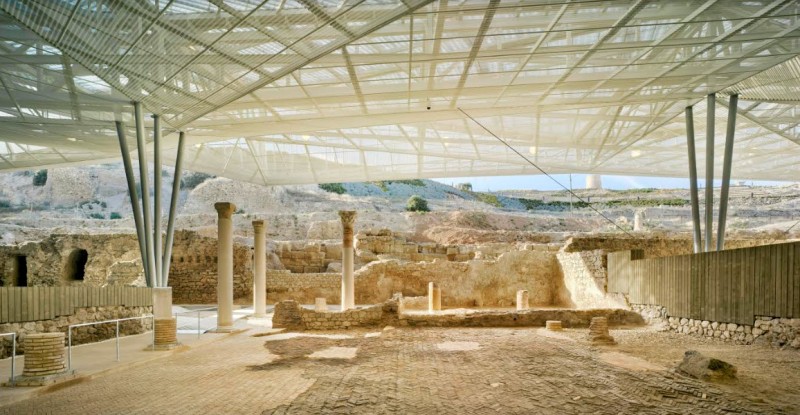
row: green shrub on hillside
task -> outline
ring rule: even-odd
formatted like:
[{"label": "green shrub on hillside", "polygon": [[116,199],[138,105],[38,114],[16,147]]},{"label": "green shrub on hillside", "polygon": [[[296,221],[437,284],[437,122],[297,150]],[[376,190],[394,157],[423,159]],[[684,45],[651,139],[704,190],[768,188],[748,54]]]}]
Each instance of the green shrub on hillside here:
[{"label": "green shrub on hillside", "polygon": [[118,212],[111,212],[109,218],[109,219],[113,220],[117,220],[122,219],[122,217],[120,213]]},{"label": "green shrub on hillside", "polygon": [[408,199],[406,207],[406,211],[413,212],[429,212],[430,210],[426,200],[418,195],[413,195]]},{"label": "green shrub on hillside", "polygon": [[33,179],[33,186],[45,186],[48,176],[48,171],[45,169],[41,170],[39,170],[34,174]]},{"label": "green shrub on hillside", "polygon": [[346,193],[346,189],[344,187],[341,183],[324,183],[318,185],[319,188],[328,192],[339,194],[343,194]]}]

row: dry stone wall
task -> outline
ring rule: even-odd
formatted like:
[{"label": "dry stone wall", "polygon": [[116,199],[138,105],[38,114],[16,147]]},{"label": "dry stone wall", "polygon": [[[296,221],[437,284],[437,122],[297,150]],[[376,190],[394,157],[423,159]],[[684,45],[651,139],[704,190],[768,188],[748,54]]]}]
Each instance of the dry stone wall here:
[{"label": "dry stone wall", "polygon": [[276,243],[276,253],[283,267],[293,273],[325,273],[333,263],[341,263],[342,257],[342,251],[341,242],[336,243],[320,242],[289,241]]},{"label": "dry stone wall", "polygon": [[[69,325],[123,318],[136,317],[152,313],[152,307],[136,307],[115,306],[111,307],[88,307],[76,309],[74,314],[67,316],[61,316],[54,319],[42,320],[19,323],[0,324],[0,333],[17,332],[17,347],[18,353],[24,353],[24,348],[21,343],[26,335],[37,333],[60,332],[66,333]],[[116,327],[115,323],[98,325],[78,327],[72,330],[72,340],[74,345],[101,341],[115,337]],[[141,320],[129,320],[120,323],[120,335],[126,335],[139,334],[152,329],[151,319],[143,319]],[[11,352],[11,339],[3,336],[0,340],[0,359],[10,356]]]},{"label": "dry stone wall", "polygon": [[737,344],[744,344],[765,343],[777,347],[791,347],[800,350],[800,319],[779,318],[767,316],[756,316],[753,324],[749,325],[693,319],[669,316],[665,306],[635,304],[631,306],[634,311],[642,315],[645,321],[651,324],[656,325],[663,331],[672,331],[676,333],[702,337],[706,337]]},{"label": "dry stone wall", "polygon": [[341,278],[341,273],[321,273],[299,274],[291,273],[287,270],[283,271],[275,270],[267,272],[267,298],[269,302],[277,302],[285,300],[294,300],[304,304],[313,304],[316,298],[325,298],[328,304],[340,304]]},{"label": "dry stone wall", "polygon": [[388,229],[360,231],[356,236],[356,254],[363,262],[367,262],[379,259],[401,259],[411,261],[431,261],[438,259],[463,262],[475,258],[476,254],[475,246],[467,245],[443,245],[435,243],[419,243],[408,241],[406,237],[401,234],[392,232]]}]

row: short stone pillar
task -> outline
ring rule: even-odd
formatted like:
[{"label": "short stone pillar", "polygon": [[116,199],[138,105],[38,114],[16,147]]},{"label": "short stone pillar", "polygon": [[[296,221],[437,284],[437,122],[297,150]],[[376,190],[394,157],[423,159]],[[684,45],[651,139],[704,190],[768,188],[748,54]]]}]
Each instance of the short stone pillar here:
[{"label": "short stone pillar", "polygon": [[26,335],[22,340],[22,346],[24,350],[24,365],[23,374],[14,379],[14,386],[41,386],[50,384],[70,378],[72,374],[68,372],[65,357],[65,334],[60,332],[53,333],[39,333]]},{"label": "short stone pillar", "polygon": [[226,202],[217,202],[214,206],[218,213],[218,285],[217,289],[218,307],[217,327],[215,332],[233,332],[233,230],[232,215],[236,208],[234,204]]},{"label": "short stone pillar", "polygon": [[254,313],[253,318],[266,318],[266,230],[263,220],[256,220],[252,222],[254,229],[254,281],[253,285]]},{"label": "short stone pillar", "polygon": [[354,223],[356,216],[356,211],[338,211],[342,223],[343,231],[342,260],[342,277],[341,300],[341,311],[351,309],[355,307],[354,292],[354,247],[353,243],[354,235]]},{"label": "short stone pillar", "polygon": [[155,350],[168,350],[177,346],[177,323],[175,318],[172,313],[172,287],[155,287],[152,289],[153,301],[154,329],[154,344],[153,346]]},{"label": "short stone pillar", "polygon": [[433,282],[429,282],[428,289],[428,312],[441,311],[441,289],[438,284]]},{"label": "short stone pillar", "polygon": [[168,350],[178,346],[177,337],[177,323],[176,318],[172,317],[167,319],[155,319],[154,348],[156,350]]},{"label": "short stone pillar", "polygon": [[547,330],[556,331],[561,331],[562,329],[562,322],[557,320],[547,320],[546,323],[546,328]]},{"label": "short stone pillar", "polygon": [[645,229],[645,215],[643,211],[636,211],[634,214],[634,231],[644,231]]},{"label": "short stone pillar", "polygon": [[327,305],[326,298],[322,297],[323,298],[315,298],[315,311],[318,312],[325,312],[328,310]]},{"label": "short stone pillar", "polygon": [[516,298],[516,307],[517,311],[529,310],[529,292],[526,290],[518,290]]},{"label": "short stone pillar", "polygon": [[606,317],[593,317],[590,324],[589,331],[589,339],[593,345],[612,345],[616,344],[615,340],[610,335],[608,329],[608,322]]}]

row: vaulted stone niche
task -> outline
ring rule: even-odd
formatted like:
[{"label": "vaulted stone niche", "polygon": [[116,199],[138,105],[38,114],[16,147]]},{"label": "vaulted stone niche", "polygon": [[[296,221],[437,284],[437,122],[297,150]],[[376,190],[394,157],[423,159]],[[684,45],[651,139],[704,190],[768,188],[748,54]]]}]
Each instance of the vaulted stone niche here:
[{"label": "vaulted stone niche", "polygon": [[23,255],[16,255],[14,258],[13,267],[14,285],[20,287],[24,287],[28,285],[28,277],[27,256]]},{"label": "vaulted stone niche", "polygon": [[69,255],[63,271],[63,276],[66,281],[84,281],[86,270],[86,265],[88,261],[88,252],[84,249],[75,249]]}]

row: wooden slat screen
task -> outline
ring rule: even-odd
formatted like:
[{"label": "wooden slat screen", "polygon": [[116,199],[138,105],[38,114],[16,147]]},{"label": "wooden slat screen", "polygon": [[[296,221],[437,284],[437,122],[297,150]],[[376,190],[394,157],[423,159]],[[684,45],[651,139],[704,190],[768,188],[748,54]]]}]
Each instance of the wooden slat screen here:
[{"label": "wooden slat screen", "polygon": [[13,323],[53,319],[57,317],[75,314],[75,308],[106,306],[152,306],[152,288],[118,286],[114,287],[43,287],[35,286],[33,287],[0,287],[0,323]]},{"label": "wooden slat screen", "polygon": [[608,291],[628,294],[630,303],[666,306],[669,316],[743,324],[753,324],[755,316],[764,316],[790,318],[800,318],[800,242],[788,243],[679,256],[643,259],[643,251],[629,251],[613,252],[608,255]]}]

